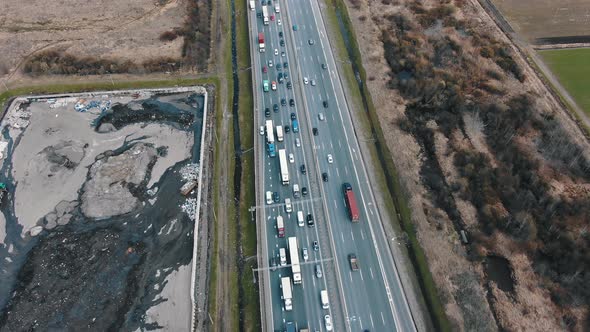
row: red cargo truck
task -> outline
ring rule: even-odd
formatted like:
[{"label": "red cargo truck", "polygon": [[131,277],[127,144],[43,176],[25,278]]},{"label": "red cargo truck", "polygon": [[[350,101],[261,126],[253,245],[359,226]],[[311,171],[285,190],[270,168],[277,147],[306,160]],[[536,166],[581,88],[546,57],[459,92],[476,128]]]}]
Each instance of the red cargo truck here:
[{"label": "red cargo truck", "polygon": [[352,186],[348,183],[344,183],[343,186],[343,191],[346,205],[348,210],[349,218],[350,218],[352,222],[358,222],[359,220],[359,212],[357,204],[354,193],[352,189]]},{"label": "red cargo truck", "polygon": [[264,34],[265,33],[260,33],[258,34],[259,52],[265,52]]}]

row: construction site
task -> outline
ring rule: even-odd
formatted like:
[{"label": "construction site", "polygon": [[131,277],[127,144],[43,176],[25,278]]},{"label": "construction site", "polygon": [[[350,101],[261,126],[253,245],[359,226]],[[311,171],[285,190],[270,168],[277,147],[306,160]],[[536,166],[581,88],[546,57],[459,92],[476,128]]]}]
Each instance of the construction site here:
[{"label": "construction site", "polygon": [[194,321],[195,294],[201,291],[195,270],[203,267],[193,258],[201,238],[207,243],[207,227],[199,229],[201,192],[208,189],[207,171],[202,168],[204,158],[208,96],[206,87],[101,92],[64,95],[18,97],[11,102],[0,125],[1,170],[0,175],[1,206],[0,221],[0,292],[0,330],[147,330],[155,328],[170,330],[189,330]]}]

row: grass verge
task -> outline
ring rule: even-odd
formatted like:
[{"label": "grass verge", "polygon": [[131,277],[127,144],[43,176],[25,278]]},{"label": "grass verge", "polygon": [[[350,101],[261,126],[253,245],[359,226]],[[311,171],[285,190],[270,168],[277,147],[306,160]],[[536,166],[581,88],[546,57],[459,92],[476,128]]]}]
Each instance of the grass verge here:
[{"label": "grass verge", "polygon": [[[431,317],[436,329],[440,331],[451,331],[451,327],[439,297],[437,289],[431,274],[425,254],[418,240],[414,226],[411,220],[411,211],[408,204],[406,194],[401,184],[390,152],[387,146],[375,107],[366,84],[367,78],[366,72],[362,64],[362,59],[347,8],[342,0],[333,0],[334,9],[340,13],[342,21],[352,47],[352,60],[358,68],[366,98],[368,113],[366,118],[376,140],[375,149],[371,151],[371,156],[378,161],[384,173],[377,172],[384,193],[388,193],[391,199],[387,204],[387,209],[393,213],[394,221],[397,211],[401,228],[407,233],[409,242],[408,248],[410,257],[415,271]],[[351,87],[359,85],[353,75],[347,74],[345,69],[345,76]],[[340,28],[336,12],[329,14],[330,19],[339,32]],[[348,54],[345,47],[342,51],[343,39],[342,44],[338,46],[340,54]]]}]

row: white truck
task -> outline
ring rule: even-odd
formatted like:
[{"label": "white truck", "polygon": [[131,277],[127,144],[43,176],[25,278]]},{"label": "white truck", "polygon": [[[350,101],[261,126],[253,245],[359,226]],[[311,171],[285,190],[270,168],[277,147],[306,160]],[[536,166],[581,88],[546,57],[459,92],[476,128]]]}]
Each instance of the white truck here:
[{"label": "white truck", "polygon": [[283,127],[281,125],[277,125],[276,128],[276,133],[278,142],[283,142],[284,138],[283,131]]},{"label": "white truck", "polygon": [[285,311],[291,311],[292,309],[292,295],[291,282],[289,277],[283,277],[281,278],[282,298],[284,302]]},{"label": "white truck", "polygon": [[279,254],[280,264],[281,266],[285,266],[287,265],[286,250],[285,248],[280,248],[279,250]]},{"label": "white truck", "polygon": [[255,2],[254,0],[250,0],[250,10],[253,11],[255,10]]},{"label": "white truck", "polygon": [[265,25],[269,25],[269,16],[268,7],[266,6],[262,6],[263,18],[263,24]]},{"label": "white truck", "polygon": [[274,7],[276,13],[280,13],[280,6],[278,2],[279,1],[276,1]]},{"label": "white truck", "polygon": [[299,254],[297,246],[297,237],[288,237],[288,246],[293,277],[293,284],[301,284],[302,280],[301,269],[299,261]]},{"label": "white truck", "polygon": [[289,185],[290,182],[289,177],[288,165],[286,151],[285,149],[281,149],[277,152],[279,152],[280,170],[281,176],[281,180],[283,185]]},{"label": "white truck", "polygon": [[266,129],[267,143],[272,144],[270,143],[274,143],[274,136],[273,125],[273,121],[271,120],[266,120],[265,127],[266,125]]},{"label": "white truck", "polygon": [[328,294],[327,290],[322,290],[320,293],[320,297],[323,310],[324,309],[329,309],[329,303]]}]

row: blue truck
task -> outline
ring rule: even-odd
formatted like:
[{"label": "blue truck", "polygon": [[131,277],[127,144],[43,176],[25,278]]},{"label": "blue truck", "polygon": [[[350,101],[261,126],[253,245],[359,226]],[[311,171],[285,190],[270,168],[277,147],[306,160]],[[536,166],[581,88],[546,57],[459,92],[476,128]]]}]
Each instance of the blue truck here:
[{"label": "blue truck", "polygon": [[276,151],[274,143],[269,143],[267,144],[268,152],[269,156],[272,157],[276,157]]}]

